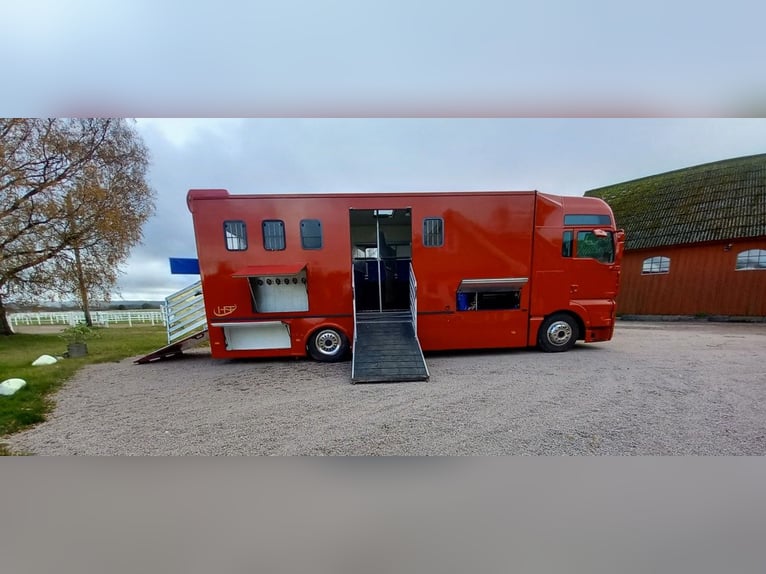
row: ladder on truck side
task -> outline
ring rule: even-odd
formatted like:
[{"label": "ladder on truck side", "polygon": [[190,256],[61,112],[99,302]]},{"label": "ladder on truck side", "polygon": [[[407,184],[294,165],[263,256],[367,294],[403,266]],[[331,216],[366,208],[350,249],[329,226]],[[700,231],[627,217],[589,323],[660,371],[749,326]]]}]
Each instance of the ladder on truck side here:
[{"label": "ladder on truck side", "polygon": [[179,355],[185,350],[196,346],[208,340],[208,330],[201,284],[201,280],[167,297],[163,308],[167,330],[168,341],[167,345],[134,361],[138,365]]},{"label": "ladder on truck side", "polygon": [[[357,312],[354,300],[354,333],[352,367],[352,383],[422,381],[428,380],[429,374],[417,335],[417,285],[411,262],[409,273],[410,310]],[[355,288],[352,270],[352,291]]]}]

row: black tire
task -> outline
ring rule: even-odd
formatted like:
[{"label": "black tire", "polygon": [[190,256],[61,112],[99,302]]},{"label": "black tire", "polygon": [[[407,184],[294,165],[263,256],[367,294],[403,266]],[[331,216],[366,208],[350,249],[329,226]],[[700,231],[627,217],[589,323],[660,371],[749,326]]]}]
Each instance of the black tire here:
[{"label": "black tire", "polygon": [[544,352],[562,352],[570,350],[575,344],[579,336],[579,328],[576,319],[570,315],[562,313],[558,313],[550,316],[541,325],[538,334],[538,345]]},{"label": "black tire", "polygon": [[312,333],[309,339],[307,347],[309,355],[316,361],[325,362],[335,362],[343,360],[345,358],[349,348],[348,340],[344,333],[332,327],[323,327]]}]

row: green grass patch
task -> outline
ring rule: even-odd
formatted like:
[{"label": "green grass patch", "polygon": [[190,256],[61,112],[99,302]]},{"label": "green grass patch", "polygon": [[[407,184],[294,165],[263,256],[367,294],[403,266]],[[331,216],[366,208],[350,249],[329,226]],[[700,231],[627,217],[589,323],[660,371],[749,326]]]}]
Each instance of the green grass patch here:
[{"label": "green grass patch", "polygon": [[[9,378],[22,378],[28,384],[11,396],[0,396],[0,437],[14,433],[45,420],[45,416],[53,407],[52,394],[81,367],[88,364],[119,361],[125,358],[144,354],[163,346],[168,342],[164,326],[141,325],[132,327],[113,327],[97,329],[99,337],[87,340],[88,355],[80,358],[63,359],[53,365],[33,367],[31,363],[41,355],[62,356],[66,350],[66,342],[56,334],[17,334],[12,336],[0,337],[0,382]],[[0,441],[0,455],[12,454]]]}]

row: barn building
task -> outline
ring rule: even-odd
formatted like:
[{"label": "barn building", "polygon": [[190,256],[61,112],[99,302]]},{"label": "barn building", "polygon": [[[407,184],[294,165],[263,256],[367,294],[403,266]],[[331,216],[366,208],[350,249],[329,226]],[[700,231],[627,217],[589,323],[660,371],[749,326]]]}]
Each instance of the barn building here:
[{"label": "barn building", "polygon": [[695,316],[766,317],[766,153],[700,165],[587,191],[585,195],[603,198],[613,209],[617,224],[627,231],[618,304],[618,315],[691,315]]}]

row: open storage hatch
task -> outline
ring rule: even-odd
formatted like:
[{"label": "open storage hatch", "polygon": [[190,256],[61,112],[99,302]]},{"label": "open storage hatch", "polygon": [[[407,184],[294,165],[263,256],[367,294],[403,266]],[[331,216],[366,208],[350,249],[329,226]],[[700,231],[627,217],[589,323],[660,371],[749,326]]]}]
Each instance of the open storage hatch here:
[{"label": "open storage hatch", "polygon": [[255,313],[302,312],[308,311],[308,288],[306,268],[306,263],[298,263],[289,265],[265,265],[245,267],[233,273],[232,277],[242,277],[248,280],[252,298],[253,309]]}]

